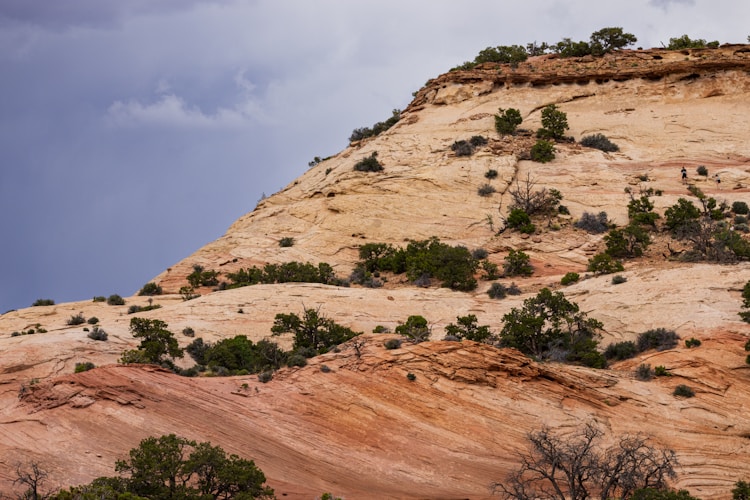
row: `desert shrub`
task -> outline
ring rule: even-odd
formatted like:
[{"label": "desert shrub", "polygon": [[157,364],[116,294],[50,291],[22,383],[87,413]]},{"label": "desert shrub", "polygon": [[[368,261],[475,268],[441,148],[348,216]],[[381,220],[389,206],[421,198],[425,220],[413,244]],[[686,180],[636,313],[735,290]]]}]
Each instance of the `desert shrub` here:
[{"label": "desert shrub", "polygon": [[655,221],[660,218],[659,214],[653,211],[654,207],[654,203],[650,199],[651,191],[647,191],[647,193],[638,197],[631,195],[631,199],[628,204],[628,214],[631,224],[639,224],[655,226]]},{"label": "desert shrub", "polygon": [[367,138],[376,136],[387,130],[397,123],[400,119],[400,110],[393,108],[391,117],[384,121],[375,123],[372,128],[368,127],[356,128],[349,137],[349,142],[355,142]]},{"label": "desert shrub", "polygon": [[658,351],[663,351],[676,347],[679,339],[679,337],[675,331],[659,327],[661,328],[651,329],[638,335],[637,341],[637,347],[639,352],[643,352],[650,349],[655,349]]},{"label": "desert shrub", "polygon": [[259,382],[264,383],[270,382],[273,378],[273,371],[267,370],[269,371],[265,371],[258,374],[258,378]]},{"label": "desert shrub", "polygon": [[202,286],[214,286],[218,285],[218,278],[219,272],[212,270],[205,270],[203,266],[194,263],[193,268],[193,272],[187,276],[188,283],[194,288]]},{"label": "desert shrub", "polygon": [[406,376],[409,381],[414,381],[416,380],[416,376],[415,374],[410,372]]},{"label": "desert shrub", "polygon": [[483,342],[490,338],[492,335],[488,325],[479,326],[476,315],[470,314],[471,315],[457,317],[456,324],[452,323],[448,324],[445,328],[447,336],[455,337],[458,340],[469,340],[479,342]]},{"label": "desert shrub", "polygon": [[387,327],[383,325],[378,325],[373,329],[373,333],[390,333],[390,329]]},{"label": "desert shrub", "polygon": [[485,197],[489,196],[496,192],[496,190],[491,184],[485,183],[478,188],[477,192],[480,196]]},{"label": "desert shrub", "polygon": [[486,137],[478,135],[477,135],[470,137],[469,143],[474,147],[480,147],[485,145],[488,143],[488,139]]},{"label": "desert shrub", "polygon": [[553,143],[546,140],[540,139],[533,145],[530,152],[530,156],[533,161],[542,163],[546,163],[551,161],[555,158],[554,147]]},{"label": "desert shrub", "polygon": [[474,147],[469,141],[463,140],[458,140],[451,145],[451,149],[457,157],[464,156],[471,156],[474,151]]},{"label": "desert shrub", "polygon": [[355,332],[349,328],[339,325],[332,320],[320,314],[319,309],[305,308],[302,317],[293,313],[287,314],[276,314],[274,324],[271,329],[274,336],[280,335],[284,333],[294,333],[293,349],[297,351],[303,348],[313,349],[318,355],[327,352],[333,347],[353,338],[362,332]]},{"label": "desert shrub", "polygon": [[384,342],[384,347],[389,350],[392,350],[400,348],[402,343],[401,339],[390,339]]},{"label": "desert shrub", "polygon": [[501,276],[498,269],[498,265],[487,260],[482,260],[480,263],[480,268],[483,273],[481,278],[489,281],[497,279]]},{"label": "desert shrub", "polygon": [[71,316],[66,322],[67,325],[71,326],[80,325],[86,323],[86,318],[81,314],[83,313],[79,313]]},{"label": "desert shrub", "polygon": [[588,262],[587,270],[599,274],[609,274],[625,270],[624,269],[622,262],[617,260],[607,253],[600,253],[593,256]]},{"label": "desert shrub", "polygon": [[37,299],[32,305],[32,307],[41,306],[50,306],[55,304],[55,301],[51,299]]},{"label": "desert shrub", "polygon": [[532,276],[534,269],[530,262],[530,257],[522,251],[518,251],[511,249],[508,255],[504,258],[505,263],[503,268],[505,276]]},{"label": "desert shrub", "polygon": [[293,282],[335,284],[341,281],[336,277],[331,264],[322,262],[317,265],[293,261],[280,264],[267,264],[261,268],[254,266],[250,268],[242,268],[234,273],[227,273],[227,277],[231,282],[227,288],[235,288],[260,284],[269,284]]},{"label": "desert shrub", "polygon": [[568,272],[563,276],[561,280],[561,284],[565,286],[575,283],[580,280],[580,276],[578,273],[572,272]]},{"label": "desert shrub", "polygon": [[679,198],[675,204],[665,210],[665,225],[672,231],[673,235],[679,238],[685,237],[699,229],[698,220],[701,214],[699,209],[690,201],[684,198]]},{"label": "desert shrub", "polygon": [[514,229],[518,229],[531,224],[531,218],[523,209],[519,208],[513,208],[510,212],[506,220],[507,226]]},{"label": "desert shrub", "polygon": [[294,245],[295,241],[293,237],[282,237],[279,242],[279,246],[284,248],[288,247],[292,247]]},{"label": "desert shrub", "polygon": [[369,157],[366,157],[359,161],[354,165],[354,170],[361,172],[378,172],[384,170],[384,168],[381,163],[377,159],[377,152],[373,152]]},{"label": "desert shrub", "polygon": [[735,225],[736,224],[747,224],[748,222],[748,217],[744,215],[736,215],[733,221]]},{"label": "desert shrub", "polygon": [[87,337],[93,340],[102,341],[106,341],[108,338],[108,334],[104,330],[97,326],[95,326],[92,331],[87,334]]},{"label": "desert shrub", "polygon": [[181,298],[185,301],[191,300],[200,297],[200,294],[194,293],[194,288],[191,286],[184,286],[180,287],[179,291]]},{"label": "desert shrub", "polygon": [[735,223],[734,227],[733,225],[735,231],[738,231],[744,233],[749,233],[750,231],[750,226],[746,223]]},{"label": "desert shrub", "polygon": [[320,371],[324,373],[329,373],[332,371],[330,367],[327,365],[321,365],[320,367]]},{"label": "desert shrub", "polygon": [[649,364],[642,363],[637,367],[635,371],[635,375],[636,379],[643,381],[647,381],[651,380],[654,376],[654,372]]},{"label": "desert shrub", "polygon": [[681,385],[676,386],[673,392],[673,396],[689,398],[696,396],[694,390],[688,386],[683,384],[679,384]]},{"label": "desert shrub", "polygon": [[518,127],[522,122],[522,118],[519,110],[514,108],[510,108],[506,110],[500,107],[498,114],[495,115],[495,128],[499,135],[511,135],[515,133]]},{"label": "desert shrub", "polygon": [[483,248],[477,248],[473,250],[472,249],[471,256],[476,260],[482,260],[487,258],[489,254],[487,250]]},{"label": "desert shrub", "polygon": [[609,227],[608,217],[606,212],[603,211],[596,215],[588,212],[584,212],[579,220],[574,223],[574,226],[587,232],[593,234],[599,234],[607,231]]},{"label": "desert shrub", "polygon": [[94,296],[92,300],[94,301],[92,302],[106,302],[107,298],[103,296]]},{"label": "desert shrub", "polygon": [[132,305],[128,307],[127,314],[133,314],[141,311],[141,306],[136,305]]},{"label": "desert shrub", "polygon": [[503,346],[516,348],[525,354],[545,359],[550,359],[582,364],[590,367],[601,368],[606,367],[606,360],[597,350],[599,332],[602,328],[602,323],[580,311],[578,305],[567,300],[562,293],[543,288],[536,296],[525,300],[522,308],[514,308],[503,317],[503,327],[499,335]]},{"label": "desert shrub", "polygon": [[493,299],[501,299],[505,298],[508,294],[508,290],[507,290],[506,286],[500,283],[493,283],[488,290],[488,296]]},{"label": "desert shrub", "polygon": [[92,369],[96,367],[94,363],[90,362],[79,362],[75,364],[75,368],[74,373],[79,373],[87,371]]},{"label": "desert shrub", "polygon": [[689,338],[691,339],[686,339],[685,342],[685,346],[688,348],[697,347],[701,345],[702,343],[700,340],[693,337]]},{"label": "desert shrub", "polygon": [[[731,489],[732,496],[732,500],[750,500],[750,483],[742,480],[735,482],[735,488]],[[749,39],[750,42],[750,36]]]},{"label": "desert shrub", "polygon": [[565,131],[569,128],[567,121],[567,115],[554,104],[550,104],[543,109],[541,113],[541,119],[542,127],[537,132],[537,137],[543,139],[563,139]]},{"label": "desert shrub", "polygon": [[701,165],[696,168],[696,172],[697,174],[702,176],[707,177],[709,173],[707,168],[705,166]]},{"label": "desert shrub", "polygon": [[614,285],[621,284],[627,282],[627,278],[624,276],[620,275],[616,275],[612,277],[611,282]]},{"label": "desert shrub", "polygon": [[498,173],[497,170],[493,169],[489,169],[484,173],[485,178],[490,179],[494,179],[498,177]]},{"label": "desert shrub", "polygon": [[185,327],[182,331],[183,335],[191,338],[195,336],[195,332],[193,328],[189,327]]},{"label": "desert shrub", "polygon": [[654,375],[659,377],[666,376],[672,376],[672,375],[665,366],[661,365],[657,365],[654,370]]},{"label": "desert shrub", "polygon": [[299,354],[293,354],[288,357],[287,362],[287,367],[303,367],[307,365],[307,358]]},{"label": "desert shrub", "polygon": [[125,301],[120,295],[116,294],[111,294],[107,299],[107,304],[110,305],[116,306],[125,304]]},{"label": "desert shrub", "polygon": [[605,135],[599,133],[583,137],[580,142],[582,146],[598,149],[605,152],[614,152],[619,151],[619,147],[615,144],[610,141]]},{"label": "desert shrub", "polygon": [[608,345],[603,354],[607,359],[622,360],[634,357],[637,353],[637,351],[635,343],[631,341],[624,341]]},{"label": "desert shrub", "polygon": [[739,214],[746,215],[750,210],[747,203],[743,201],[734,201],[732,204],[732,210],[735,214]]},{"label": "desert shrub", "polygon": [[640,226],[642,225],[635,223],[631,223],[623,228],[618,228],[610,230],[608,234],[604,236],[606,247],[605,253],[615,258],[632,257],[638,257],[642,256],[645,250],[651,243],[651,239],[647,231]]},{"label": "desert shrub", "polygon": [[668,50],[683,50],[693,48],[715,48],[719,46],[719,42],[717,41],[708,42],[704,39],[691,39],[686,33],[680,37],[670,38],[669,43],[666,48]]},{"label": "desert shrub", "polygon": [[90,318],[87,321],[87,323],[91,325],[95,325],[99,323],[99,319],[95,316]]},{"label": "desert shrub", "polygon": [[148,296],[161,295],[163,292],[161,287],[154,282],[149,282],[144,285],[138,293],[139,296]]},{"label": "desert shrub", "polygon": [[431,332],[426,319],[422,316],[418,315],[413,315],[408,317],[406,321],[395,328],[395,332],[406,337],[412,342],[417,343],[429,340]]},{"label": "desert shrub", "polygon": [[522,292],[520,288],[513,282],[507,288],[507,294],[509,295],[516,296],[521,294]]}]

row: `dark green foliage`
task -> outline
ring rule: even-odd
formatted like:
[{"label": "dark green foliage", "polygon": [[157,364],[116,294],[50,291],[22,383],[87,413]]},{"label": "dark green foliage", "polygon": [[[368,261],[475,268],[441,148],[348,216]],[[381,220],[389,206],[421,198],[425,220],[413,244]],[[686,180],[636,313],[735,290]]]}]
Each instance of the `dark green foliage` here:
[{"label": "dark green foliage", "polygon": [[97,326],[95,326],[92,331],[87,334],[87,337],[93,340],[102,341],[106,341],[108,338],[108,334],[104,330]]},{"label": "dark green foliage", "polygon": [[303,367],[307,365],[307,358],[299,354],[291,354],[287,359],[286,363],[288,367]]},{"label": "dark green foliage", "polygon": [[139,296],[148,296],[161,295],[163,292],[161,287],[154,282],[150,282],[145,284],[138,293]]},{"label": "dark green foliage", "polygon": [[709,173],[707,168],[703,165],[701,165],[696,168],[696,172],[697,174],[702,176],[707,177]]},{"label": "dark green foliage", "polygon": [[75,368],[74,373],[79,373],[90,370],[96,367],[94,363],[90,362],[80,362],[75,364]]},{"label": "dark green foliage", "polygon": [[635,376],[637,380],[644,381],[650,381],[654,376],[654,372],[651,368],[650,364],[641,363],[636,369],[635,372]]},{"label": "dark green foliage", "polygon": [[55,301],[51,299],[37,299],[32,305],[32,307],[41,306],[50,306],[55,304]]},{"label": "dark green foliage", "polygon": [[643,352],[650,349],[655,349],[659,351],[667,350],[676,347],[679,339],[679,337],[675,331],[659,327],[661,328],[651,329],[640,334],[637,339],[637,347],[639,352]]},{"label": "dark green foliage", "polygon": [[495,193],[496,189],[490,184],[486,183],[482,185],[477,189],[477,192],[480,196],[485,197],[489,196]]},{"label": "dark green foliage", "polygon": [[592,50],[592,54],[596,55],[600,55],[629,46],[637,42],[637,38],[633,34],[625,33],[621,27],[609,27],[598,30],[590,35],[590,43]]},{"label": "dark green foliage", "polygon": [[508,290],[507,290],[506,286],[500,283],[493,283],[490,287],[487,292],[490,298],[495,299],[501,299],[505,298],[508,294]]},{"label": "dark green foliage", "polygon": [[643,255],[643,251],[650,245],[651,239],[648,233],[638,224],[630,224],[623,228],[612,229],[604,238],[606,245],[605,253],[615,258],[634,257],[638,257]]},{"label": "dark green foliage", "polygon": [[227,273],[227,277],[232,283],[227,287],[234,288],[259,284],[269,284],[293,282],[335,284],[339,282],[335,275],[332,267],[326,263],[320,263],[316,266],[310,263],[302,263],[293,261],[281,264],[267,264],[261,269],[255,266],[232,273]]},{"label": "dark green foliage", "polygon": [[374,329],[373,328],[373,333],[390,333],[390,329],[387,327],[383,325],[376,325]]},{"label": "dark green foliage", "polygon": [[497,170],[493,169],[490,169],[484,174],[485,178],[492,180],[491,179],[497,178],[498,174]]},{"label": "dark green foliage", "polygon": [[634,357],[637,353],[636,345],[631,341],[624,341],[608,345],[603,354],[607,360],[622,360]]},{"label": "dark green foliage", "polygon": [[686,385],[682,384],[676,386],[673,393],[674,396],[689,398],[694,397],[695,393],[693,389]]},{"label": "dark green foliage", "polygon": [[608,217],[606,212],[603,211],[596,215],[586,212],[584,212],[579,220],[574,224],[576,228],[582,229],[592,234],[599,234],[607,231],[609,227]]},{"label": "dark green foliage", "polygon": [[666,376],[668,377],[673,375],[668,371],[666,367],[662,365],[657,365],[654,370],[654,375],[658,377]]},{"label": "dark green foliage", "polygon": [[195,333],[194,329],[191,327],[184,327],[182,331],[183,335],[189,337],[194,337]]},{"label": "dark green foliage", "polygon": [[130,330],[134,338],[142,339],[138,351],[146,363],[160,364],[168,357],[172,358],[183,357],[183,352],[173,334],[166,329],[168,325],[164,322],[156,319],[152,320],[141,318],[131,318],[130,325]]},{"label": "dark green foliage", "polygon": [[552,161],[555,157],[554,146],[552,142],[545,140],[538,140],[531,149],[530,154],[531,159],[536,162],[545,163]]},{"label": "dark green foliage", "polygon": [[349,340],[362,332],[355,332],[349,328],[337,324],[332,320],[320,314],[318,309],[305,308],[302,318],[293,313],[287,314],[276,314],[272,331],[274,336],[286,333],[294,333],[293,349],[297,350],[304,348],[312,349],[318,354],[328,352],[331,348],[348,340]]},{"label": "dark green foliage", "polygon": [[587,270],[599,274],[608,274],[623,271],[624,269],[622,262],[616,259],[607,253],[600,253],[593,256],[588,262]]},{"label": "dark green foliage", "polygon": [[460,340],[469,340],[479,342],[487,341],[492,335],[488,325],[479,326],[477,323],[478,321],[476,315],[471,314],[466,316],[457,317],[457,324],[450,323],[445,328],[446,334],[457,337]]},{"label": "dark green foliage", "polygon": [[489,254],[488,253],[486,249],[482,248],[479,248],[472,250],[471,255],[475,260],[482,260],[487,258]]},{"label": "dark green foliage", "polygon": [[95,316],[90,318],[87,321],[87,323],[91,325],[95,325],[99,323],[99,319]]},{"label": "dark green foliage", "polygon": [[643,488],[635,491],[629,500],[701,500],[698,498],[690,495],[689,491],[683,489],[681,490],[672,490],[664,488]]},{"label": "dark green foliage", "polygon": [[480,51],[473,61],[473,66],[480,64],[489,62],[492,63],[506,63],[514,66],[521,62],[525,61],[528,57],[525,47],[517,45],[510,46],[506,46],[488,47]]},{"label": "dark green foliage", "polygon": [[194,340],[186,346],[185,350],[198,365],[204,366],[207,364],[206,360],[206,356],[207,352],[212,348],[211,344],[204,343],[203,339],[199,337]]},{"label": "dark green foliage", "polygon": [[676,204],[666,209],[665,214],[665,224],[672,232],[677,237],[684,237],[695,232],[698,228],[697,222],[701,214],[699,209],[690,201],[683,198],[679,198]]},{"label": "dark green foliage", "polygon": [[103,296],[94,296],[93,298],[93,302],[106,302],[107,298]]},{"label": "dark green foliage", "polygon": [[483,273],[482,279],[491,281],[499,278],[500,276],[497,264],[491,262],[487,260],[482,260],[480,263],[480,268]]},{"label": "dark green foliage", "polygon": [[349,142],[355,142],[370,137],[376,136],[387,130],[397,123],[400,119],[400,110],[396,109],[392,109],[392,116],[383,122],[377,122],[372,128],[366,127],[355,129],[354,130],[349,138]]},{"label": "dark green foliage", "polygon": [[465,140],[460,140],[452,143],[451,149],[458,157],[463,156],[470,156],[474,153],[474,148],[472,144]]},{"label": "dark green foliage", "polygon": [[266,383],[270,382],[273,378],[273,371],[269,370],[265,371],[258,374],[258,380],[262,383]]},{"label": "dark green foliage", "polygon": [[612,277],[611,282],[614,285],[621,284],[627,282],[627,278],[624,276],[620,275],[616,275]]},{"label": "dark green foliage", "polygon": [[483,136],[475,135],[470,138],[469,142],[474,148],[480,147],[485,145],[489,142],[487,138]]},{"label": "dark green foliage", "polygon": [[564,39],[551,47],[552,50],[564,58],[575,57],[581,57],[592,54],[592,50],[590,45],[588,42],[582,41],[575,42],[568,38],[562,38]]},{"label": "dark green foliage", "polygon": [[628,205],[628,215],[631,222],[632,223],[655,226],[655,220],[661,217],[654,211],[653,213],[654,205],[647,194],[644,194],[637,198],[631,195],[631,199]]},{"label": "dark green foliage", "polygon": [[[564,138],[565,131],[569,128],[567,120],[567,115],[554,104],[550,104],[544,108],[541,113],[541,119],[542,127],[537,132],[537,137],[543,139],[554,139],[559,140]],[[533,156],[533,148],[532,150],[532,158]]]},{"label": "dark green foliage", "polygon": [[287,354],[282,351],[276,343],[264,339],[254,343],[244,335],[239,335],[232,338],[223,339],[215,344],[205,344],[199,337],[185,348],[198,365],[206,366],[215,372],[226,372],[227,374],[256,373],[269,370],[273,371],[281,367],[287,360]]},{"label": "dark green foliage", "polygon": [[213,270],[205,270],[203,266],[195,264],[197,265],[193,265],[193,272],[187,276],[188,283],[194,288],[201,286],[214,286],[218,285],[218,272]]},{"label": "dark green foliage", "polygon": [[66,322],[67,325],[72,326],[80,325],[86,323],[86,318],[81,314],[83,313],[79,313],[75,315],[72,315]]},{"label": "dark green foliage", "polygon": [[577,273],[573,272],[569,272],[565,274],[561,280],[561,284],[565,286],[575,283],[580,280],[580,275]]},{"label": "dark green foliage", "polygon": [[384,347],[389,350],[392,350],[400,348],[402,343],[401,339],[390,339],[385,342],[384,343]]},{"label": "dark green foliage", "polygon": [[564,361],[584,364],[591,367],[603,368],[606,364],[604,358],[596,349],[598,342],[599,332],[602,328],[602,323],[580,312],[578,305],[567,300],[562,293],[543,288],[536,296],[525,300],[522,309],[514,308],[503,317],[504,325],[499,335],[502,345],[515,348],[528,355],[545,359],[557,359]]},{"label": "dark green foliage", "polygon": [[740,480],[735,483],[735,487],[731,491],[733,500],[750,500],[750,483]]},{"label": "dark green foliage", "polygon": [[504,258],[505,263],[503,268],[505,276],[531,276],[535,270],[531,264],[529,256],[522,251],[518,251],[511,249],[508,255]]},{"label": "dark green foliage", "polygon": [[412,315],[407,318],[406,322],[400,324],[395,328],[395,332],[406,337],[412,342],[417,343],[429,340],[431,332],[426,319],[419,315]]},{"label": "dark green foliage", "polygon": [[377,152],[373,152],[370,156],[366,157],[359,161],[354,165],[354,170],[361,172],[378,172],[383,170],[384,168],[381,163],[377,159]]},{"label": "dark green foliage", "polygon": [[715,48],[719,46],[719,41],[708,42],[704,39],[691,39],[686,33],[680,37],[670,38],[669,43],[665,48],[669,50],[682,50],[694,48]]},{"label": "dark green foliage", "polygon": [[619,147],[608,139],[605,135],[599,133],[595,134],[586,136],[581,139],[580,144],[586,147],[594,148],[606,152],[614,152],[619,151]]},{"label": "dark green foliage", "polygon": [[732,211],[736,214],[740,214],[745,215],[746,213],[747,215],[750,210],[750,208],[746,202],[742,201],[736,201],[732,203]]},{"label": "dark green foliage", "polygon": [[415,381],[416,379],[416,375],[410,372],[410,373],[407,374],[407,379],[410,381]]},{"label": "dark green foliage", "polygon": [[295,241],[293,237],[282,237],[279,242],[279,246],[284,248],[288,247],[292,247],[294,245]]},{"label": "dark green foliage", "polygon": [[111,294],[107,299],[107,304],[115,306],[120,305],[124,305],[125,301],[120,295],[116,294]]},{"label": "dark green foliage", "polygon": [[507,218],[507,226],[514,229],[518,229],[531,224],[531,218],[523,209],[519,208],[513,208],[510,212]]},{"label": "dark green foliage", "polygon": [[693,337],[689,338],[691,339],[686,339],[685,342],[685,346],[688,348],[697,347],[701,345],[702,343],[700,340]]},{"label": "dark green foliage", "polygon": [[511,135],[515,133],[518,127],[522,122],[522,118],[519,110],[514,108],[510,108],[506,110],[502,108],[499,108],[499,112],[495,116],[495,128],[499,135]]},{"label": "dark green foliage", "polygon": [[462,246],[451,246],[440,242],[438,238],[434,237],[428,240],[410,242],[406,248],[396,249],[390,245],[379,243],[371,243],[361,246],[359,253],[361,265],[369,272],[380,272],[387,271],[396,274],[406,273],[410,281],[414,282],[431,278],[435,278],[441,281],[441,286],[462,291],[469,291],[475,289],[477,285],[474,274],[477,268],[477,261],[472,256],[468,249]]},{"label": "dark green foliage", "polygon": [[[743,308],[747,310],[741,311],[739,314],[743,321],[750,323],[750,280],[744,285],[743,290],[741,295],[743,300]],[[745,351],[750,351],[750,340],[745,346]]]}]

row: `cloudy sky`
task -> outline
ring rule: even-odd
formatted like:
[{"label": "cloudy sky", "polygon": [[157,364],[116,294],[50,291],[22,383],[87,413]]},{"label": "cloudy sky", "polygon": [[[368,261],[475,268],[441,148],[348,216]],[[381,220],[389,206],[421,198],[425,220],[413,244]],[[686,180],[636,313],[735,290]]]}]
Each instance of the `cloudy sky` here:
[{"label": "cloudy sky", "polygon": [[330,155],[343,149],[352,130],[388,118],[393,108],[404,108],[424,82],[475,56],[478,51],[488,46],[560,41],[564,36],[583,41],[601,27],[619,26],[638,37],[637,46],[652,47],[680,35],[742,44],[750,33],[750,3],[745,0],[464,0],[44,0],[0,0],[0,312],[25,307],[41,297],[63,302],[113,294],[131,295],[158,273],[224,233],[235,219],[253,209],[263,194],[272,194],[299,176],[313,157]]}]

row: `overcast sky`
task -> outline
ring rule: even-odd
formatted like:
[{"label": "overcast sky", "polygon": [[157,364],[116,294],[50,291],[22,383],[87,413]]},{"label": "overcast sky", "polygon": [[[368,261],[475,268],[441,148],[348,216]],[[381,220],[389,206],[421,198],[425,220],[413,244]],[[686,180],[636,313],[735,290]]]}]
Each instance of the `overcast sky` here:
[{"label": "overcast sky", "polygon": [[680,35],[742,44],[750,33],[750,3],[745,0],[463,0],[0,0],[0,312],[28,306],[38,298],[51,298],[57,303],[113,294],[130,295],[163,270],[223,234],[234,220],[253,209],[263,193],[270,195],[301,175],[314,156],[328,156],[343,149],[352,130],[388,118],[393,108],[404,108],[424,82],[475,56],[483,47],[560,40],[566,36],[581,41],[602,27],[619,26],[638,37],[637,46],[652,47]]}]

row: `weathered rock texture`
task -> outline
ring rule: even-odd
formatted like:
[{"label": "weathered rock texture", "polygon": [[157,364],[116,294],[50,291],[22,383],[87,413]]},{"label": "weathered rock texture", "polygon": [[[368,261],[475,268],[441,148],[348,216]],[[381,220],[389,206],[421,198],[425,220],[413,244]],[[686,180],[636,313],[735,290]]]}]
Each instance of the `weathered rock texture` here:
[{"label": "weathered rock texture", "polygon": [[[670,262],[665,235],[641,259],[626,263],[627,283],[613,285],[609,276],[588,278],[562,290],[558,281],[568,270],[584,274],[588,257],[604,247],[600,237],[577,230],[570,224],[584,212],[606,211],[615,223],[627,222],[627,188],[651,187],[664,193],[654,198],[659,212],[688,195],[678,170],[686,165],[692,183],[721,200],[749,202],[750,54],[748,46],[726,46],[715,50],[622,52],[602,58],[573,60],[540,57],[514,68],[492,66],[441,75],[420,90],[398,124],[380,136],[357,143],[317,165],[234,223],[225,235],[154,278],[169,294],[153,298],[162,308],[138,315],[166,321],[183,346],[193,340],[178,333],[188,326],[207,342],[244,333],[255,341],[269,336],[274,315],[316,307],[339,323],[369,333],[377,324],[393,328],[412,314],[428,318],[436,341],[387,351],[382,343],[393,336],[365,334],[363,346],[347,345],[300,368],[281,370],[269,384],[260,384],[255,376],[185,379],[154,367],[116,365],[121,352],[137,344],[128,331],[129,305],[147,305],[146,297],[129,297],[124,307],[86,301],[10,312],[0,316],[0,491],[11,491],[16,463],[39,462],[51,472],[51,486],[71,485],[114,473],[112,466],[144,437],[172,432],[217,445],[257,462],[280,497],[313,498],[326,490],[350,498],[487,498],[488,484],[514,469],[527,433],[546,425],[571,432],[582,423],[596,420],[610,438],[639,431],[676,450],[681,465],[675,485],[703,498],[727,498],[734,481],[750,478],[750,375],[743,348],[750,329],[739,318],[741,288],[750,278],[750,265]],[[177,293],[195,263],[225,273],[249,266],[292,261],[328,262],[344,278],[352,269],[362,242],[386,242],[396,244],[429,237],[490,251],[490,260],[501,265],[508,249],[521,249],[531,255],[536,274],[515,281],[524,294],[499,301],[488,299],[486,281],[473,293],[415,287],[394,276],[381,289],[307,284],[261,285],[225,291],[197,290],[201,297],[184,302]],[[499,331],[503,315],[544,286],[560,289],[606,329],[602,344],[634,338],[649,328],[666,327],[704,342],[699,348],[647,353],[604,370],[533,362],[516,352],[469,342],[441,342],[444,326],[460,315],[472,314]],[[569,142],[556,145],[557,158],[547,165],[518,160],[534,141],[530,136],[497,137],[493,116],[499,108],[519,108],[529,131],[540,126],[540,109],[553,102],[567,113],[571,137],[603,132],[622,149],[608,154]],[[498,234],[509,203],[508,188],[529,178],[539,186],[559,189],[572,215],[528,238],[507,230]],[[89,339],[81,326],[67,326],[65,320],[78,313],[99,318],[110,339],[104,343]],[[470,157],[456,157],[449,146],[475,135],[488,136],[489,144]],[[641,383],[632,374],[637,364],[666,365],[674,376]],[[376,151],[385,169],[379,173],[354,172],[353,163]],[[482,198],[476,193],[488,169],[498,170],[494,195]],[[671,395],[677,384],[691,385],[697,397],[682,400]],[[694,173],[699,164],[722,176],[721,186]],[[92,361],[100,368],[73,375],[74,364]],[[10,336],[40,324],[48,333]],[[279,248],[283,236],[295,238],[293,247]]]}]

